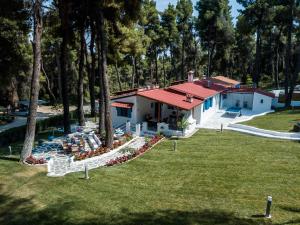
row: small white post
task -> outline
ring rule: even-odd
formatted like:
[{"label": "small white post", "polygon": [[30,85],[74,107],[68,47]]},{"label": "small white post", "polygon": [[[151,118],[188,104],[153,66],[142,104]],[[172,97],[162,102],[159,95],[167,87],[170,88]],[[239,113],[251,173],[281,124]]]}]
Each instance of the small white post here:
[{"label": "small white post", "polygon": [[177,149],[177,140],[174,140],[173,145],[173,150],[176,151]]},{"label": "small white post", "polygon": [[126,133],[131,133],[131,125],[130,121],[127,121],[126,124]]},{"label": "small white post", "polygon": [[267,198],[267,203],[265,215],[266,218],[271,218],[271,212],[272,198],[273,197],[269,196]]},{"label": "small white post", "polygon": [[88,171],[89,173],[88,169],[88,166],[89,165],[85,164],[85,179],[89,179],[89,178]]},{"label": "small white post", "polygon": [[11,157],[12,154],[12,150],[11,146],[8,146],[9,150],[9,154]]},{"label": "small white post", "polygon": [[141,132],[141,125],[140,124],[136,124],[136,136],[140,136]]}]

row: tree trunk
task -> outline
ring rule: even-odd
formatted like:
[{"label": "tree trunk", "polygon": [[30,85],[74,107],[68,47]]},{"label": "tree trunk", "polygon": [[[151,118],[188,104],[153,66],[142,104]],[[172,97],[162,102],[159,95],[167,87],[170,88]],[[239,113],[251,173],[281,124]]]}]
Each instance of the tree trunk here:
[{"label": "tree trunk", "polygon": [[21,154],[20,161],[25,162],[27,157],[31,155],[35,137],[36,123],[36,118],[38,103],[39,90],[40,86],[39,85],[39,81],[41,69],[41,47],[42,25],[42,19],[41,4],[42,6],[41,0],[36,0],[34,4],[34,29],[33,52],[33,71],[31,83],[30,103],[29,106],[29,114],[27,120],[26,131],[24,143]]},{"label": "tree trunk", "polygon": [[275,56],[274,74],[274,83],[276,88],[279,89],[279,63],[280,59],[279,52],[280,39],[283,27],[280,27],[279,32],[276,39]]},{"label": "tree trunk", "polygon": [[82,25],[80,32],[80,45],[79,64],[79,73],[78,84],[77,88],[78,88],[77,98],[78,104],[77,108],[78,116],[78,120],[79,126],[85,126],[84,109],[83,110],[84,98],[83,83],[84,77],[84,73],[83,75],[84,69],[84,61],[85,43],[85,35],[84,37],[85,32],[84,25]]},{"label": "tree trunk", "polygon": [[138,62],[139,62],[137,58],[135,60],[136,76],[136,85],[138,89],[140,86],[140,71],[138,66]]},{"label": "tree trunk", "polygon": [[165,51],[162,59],[163,69],[164,84],[164,87],[166,87],[166,75],[165,64],[165,60],[166,54]]},{"label": "tree trunk", "polygon": [[153,63],[151,57],[150,59],[150,83],[152,87],[153,85]]},{"label": "tree trunk", "polygon": [[105,28],[103,11],[101,10],[99,13],[99,29],[100,33],[101,51],[102,70],[103,90],[103,94],[105,101],[105,127],[106,133],[105,142],[107,147],[111,148],[113,144],[113,131],[112,120],[111,107],[110,94],[109,83],[107,75],[107,43],[106,30]]},{"label": "tree trunk", "polygon": [[63,107],[64,111],[63,116],[64,132],[65,134],[69,134],[71,132],[70,128],[69,109],[69,82],[67,66],[68,62],[68,51],[69,51],[68,47],[70,40],[70,25],[69,18],[70,4],[69,0],[60,0],[59,3],[59,10],[61,21],[61,31],[62,36],[61,51],[60,59],[61,71],[61,77],[62,93]]},{"label": "tree trunk", "polygon": [[184,63],[185,59],[185,47],[184,38],[183,36],[182,45],[182,50],[181,65],[181,80],[184,80],[185,76],[185,67]]},{"label": "tree trunk", "polygon": [[300,71],[300,46],[298,46],[295,51],[295,70],[293,74],[292,75],[290,87],[287,97],[287,102],[289,107],[291,106],[291,102],[292,102],[293,95],[297,80],[298,80]]},{"label": "tree trunk", "polygon": [[51,84],[46,72],[44,68],[42,60],[41,61],[41,70],[43,73],[45,77],[46,81],[47,90],[50,96],[50,101],[52,105],[56,103],[56,98],[53,92],[52,91]]},{"label": "tree trunk", "polygon": [[56,63],[58,75],[58,80],[57,78],[58,82],[59,96],[59,101],[61,104],[62,100],[62,90],[61,79],[62,81],[61,75],[61,71],[60,56],[59,54],[60,48],[59,44],[57,44],[55,57],[56,59]]},{"label": "tree trunk", "polygon": [[158,68],[158,57],[157,48],[155,48],[155,75],[156,85],[159,85],[159,81]]},{"label": "tree trunk", "polygon": [[119,87],[119,91],[122,91],[122,85],[119,72],[117,60],[114,65],[116,73],[118,83]]},{"label": "tree trunk", "polygon": [[214,54],[216,44],[214,43],[211,45],[209,42],[208,53],[208,60],[207,73],[207,77],[211,77],[212,64],[213,52]]},{"label": "tree trunk", "polygon": [[[98,77],[98,82],[100,90],[99,91],[99,133],[101,136],[105,135],[105,117],[104,98],[103,86],[102,71],[102,62],[101,57],[102,59],[101,52],[101,48],[100,37],[98,29],[97,32],[98,32],[97,37],[97,50],[98,58],[97,56],[98,62],[98,71],[97,69]],[[97,21],[97,25],[98,27],[98,23]]]},{"label": "tree trunk", "polygon": [[256,46],[255,63],[254,67],[253,82],[257,88],[259,85],[261,69],[261,25],[258,25],[257,29]]},{"label": "tree trunk", "polygon": [[89,78],[89,88],[90,98],[91,116],[94,117],[95,117],[96,113],[95,104],[95,73],[96,61],[94,49],[95,37],[95,28],[93,22],[91,22],[91,38],[89,47],[91,56],[91,62]]},{"label": "tree trunk", "polygon": [[292,59],[292,41],[293,21],[293,3],[290,3],[289,8],[289,17],[287,31],[287,44],[286,48],[285,67],[285,98],[286,96],[285,102],[285,106],[286,108],[290,107],[291,103],[292,96],[290,96],[291,91],[293,92],[293,90],[288,90],[290,89],[288,88],[292,89],[291,80],[291,75],[292,71],[291,67]]},{"label": "tree trunk", "polygon": [[136,68],[135,65],[136,65],[135,61],[135,57],[133,55],[132,58],[132,72],[131,85],[131,89],[134,89],[135,85],[136,72]]}]

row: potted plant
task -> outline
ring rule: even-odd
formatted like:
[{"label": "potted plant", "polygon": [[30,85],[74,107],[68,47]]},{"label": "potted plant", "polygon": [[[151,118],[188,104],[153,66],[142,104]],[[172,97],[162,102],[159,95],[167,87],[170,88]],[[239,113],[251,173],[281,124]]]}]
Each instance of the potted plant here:
[{"label": "potted plant", "polygon": [[179,121],[178,120],[177,126],[182,132],[183,136],[185,136],[186,132],[186,130],[189,126],[190,124],[187,119],[183,118]]}]

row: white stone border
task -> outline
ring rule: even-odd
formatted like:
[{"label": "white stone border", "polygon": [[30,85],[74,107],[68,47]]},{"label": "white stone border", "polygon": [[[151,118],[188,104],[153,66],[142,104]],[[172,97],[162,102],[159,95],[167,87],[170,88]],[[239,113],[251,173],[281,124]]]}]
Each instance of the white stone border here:
[{"label": "white stone border", "polygon": [[82,160],[74,161],[74,157],[55,157],[50,159],[47,166],[48,170],[47,176],[52,177],[58,177],[63,176],[69,173],[77,172],[85,170],[85,166],[88,166],[88,169],[92,169],[97,168],[101,166],[105,166],[108,158],[112,155],[119,151],[121,149],[127,146],[136,140],[139,137],[135,137],[135,138],[113,150],[107,153],[105,153],[99,156],[94,156],[94,157]]}]

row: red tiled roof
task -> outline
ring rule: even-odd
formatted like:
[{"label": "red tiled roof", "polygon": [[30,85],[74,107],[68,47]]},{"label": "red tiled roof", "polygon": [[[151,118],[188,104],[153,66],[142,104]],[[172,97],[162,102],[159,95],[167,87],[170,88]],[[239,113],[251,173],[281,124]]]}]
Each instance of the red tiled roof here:
[{"label": "red tiled roof", "polygon": [[[216,90],[214,91],[220,92],[224,91],[228,89],[228,86],[224,86],[223,84],[219,84],[211,82],[210,84],[210,88],[208,89]],[[195,84],[200,85],[204,87],[207,86],[207,80],[197,80],[199,81],[194,81]]]},{"label": "red tiled roof", "polygon": [[174,90],[178,92],[192,95],[203,100],[209,97],[216,95],[216,94],[220,92],[212,89],[206,88],[198,84],[194,83],[182,83],[184,84],[173,85],[175,86],[170,86],[169,89]]},{"label": "red tiled roof", "polygon": [[240,82],[229,78],[224,76],[214,76],[216,77],[212,77],[211,79],[216,82],[220,81],[221,82],[232,85],[236,85],[240,84]]},{"label": "red tiled roof", "polygon": [[180,108],[185,110],[189,110],[201,104],[203,101],[194,98],[192,102],[191,103],[187,101],[186,100],[186,96],[162,89],[155,89],[151,90],[141,91],[137,92],[137,95],[140,96],[147,98],[163,103]]},{"label": "red tiled roof", "polygon": [[229,93],[254,93],[254,92],[267,96],[272,97],[270,98],[275,98],[275,94],[270,92],[266,91],[256,88],[233,88],[226,91]]},{"label": "red tiled roof", "polygon": [[128,109],[132,108],[134,104],[133,103],[119,102],[112,102],[111,106],[116,107],[123,108],[127,108]]}]

